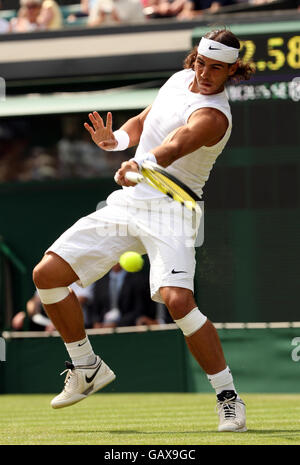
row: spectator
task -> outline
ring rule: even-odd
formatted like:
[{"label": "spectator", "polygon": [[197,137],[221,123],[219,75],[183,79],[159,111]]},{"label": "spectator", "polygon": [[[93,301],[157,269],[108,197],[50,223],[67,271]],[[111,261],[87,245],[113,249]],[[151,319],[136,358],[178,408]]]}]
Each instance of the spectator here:
[{"label": "spectator", "polygon": [[42,0],[41,10],[39,15],[37,21],[41,29],[51,30],[60,29],[63,25],[63,19],[61,11],[58,4],[55,0]]},{"label": "spectator", "polygon": [[114,3],[114,0],[96,0],[94,5],[90,12],[88,19],[88,27],[95,27],[103,24],[120,22]]},{"label": "spectator", "polygon": [[[29,319],[29,330],[33,331],[35,330],[53,332],[55,328],[45,312],[41,303],[40,298],[36,291],[33,296],[29,300],[26,305],[26,311],[20,311],[13,317],[11,325],[13,330],[20,330],[24,329],[26,318],[27,316]],[[92,285],[85,288],[80,287],[76,283],[70,284],[70,286],[76,294],[83,310],[84,319],[88,329],[89,314],[88,311],[88,306],[91,302],[92,296]]]},{"label": "spectator", "polygon": [[2,18],[0,18],[0,34],[5,34],[10,32],[10,27],[9,22]]},{"label": "spectator", "polygon": [[81,0],[80,4],[81,6],[81,11],[83,15],[89,15],[90,12],[94,6],[97,2],[97,0]]},{"label": "spectator", "polygon": [[20,330],[24,329],[26,317],[28,316],[29,320],[29,331],[38,330],[42,331],[45,330],[50,332],[55,330],[55,328],[43,309],[40,299],[36,291],[30,300],[26,303],[26,311],[20,311],[13,317],[11,325],[13,330]]},{"label": "spectator", "polygon": [[114,0],[115,8],[120,21],[120,22],[124,23],[137,22],[145,21],[145,17],[141,0]]},{"label": "spectator", "polygon": [[156,315],[154,320],[152,316],[143,315],[137,318],[136,323],[137,326],[141,325],[145,325],[150,326],[148,325],[163,324],[174,324],[174,322],[171,317],[165,305],[161,303],[156,303]]},{"label": "spectator", "polygon": [[178,17],[180,19],[191,19],[203,14],[204,13],[215,13],[221,9],[224,6],[230,5],[234,3],[234,0],[187,0],[182,11],[180,13]]},{"label": "spectator", "polygon": [[38,22],[38,18],[41,11],[42,0],[20,0],[20,8],[16,17],[12,18],[10,22],[10,28],[11,32],[21,33],[24,32],[31,32],[40,29],[40,26]]},{"label": "spectator", "polygon": [[[90,309],[92,314],[94,328],[125,326],[132,326],[138,324],[157,324],[156,315],[156,303],[151,300],[149,287],[148,276],[144,271],[134,273],[130,273],[123,270],[119,264],[116,264],[109,273],[99,280],[94,285],[94,295]],[[140,317],[148,317],[142,319]]]},{"label": "spectator", "polygon": [[94,284],[90,285],[85,288],[83,288],[76,283],[74,283],[69,286],[73,289],[73,290],[77,296],[82,308],[83,312],[84,320],[86,329],[87,328],[91,328],[92,324],[90,312],[90,307],[92,304]]},{"label": "spectator", "polygon": [[54,156],[43,147],[34,147],[31,151],[24,159],[23,163],[17,178],[19,182],[20,181],[42,180],[53,179],[58,178],[58,172],[56,160]]},{"label": "spectator", "polygon": [[97,0],[93,7],[90,13],[88,21],[88,25],[92,27],[98,26],[102,24],[112,22],[123,23],[127,23],[143,21],[145,20],[145,16],[143,12],[143,8],[140,0]]},{"label": "spectator", "polygon": [[90,177],[102,175],[109,172],[113,168],[117,169],[116,166],[109,166],[109,159],[116,159],[116,162],[119,162],[118,157],[112,157],[106,154],[108,153],[101,150],[94,144],[92,144],[85,130],[81,129],[80,119],[72,117],[63,117],[62,124],[63,137],[58,141],[57,150],[59,169],[59,174],[61,178],[70,177]]},{"label": "spectator", "polygon": [[73,13],[68,16],[67,21],[69,23],[75,22],[78,18],[81,18],[88,17],[93,7],[97,1],[98,0],[81,0],[80,3],[80,11]]},{"label": "spectator", "polygon": [[271,3],[275,0],[251,0],[250,3],[254,5],[262,5]]},{"label": "spectator", "polygon": [[0,182],[9,182],[18,180],[19,175],[22,169],[25,155],[28,149],[29,143],[28,132],[29,134],[29,127],[26,123],[26,121],[16,120],[13,122],[4,122],[0,124]]},{"label": "spectator", "polygon": [[187,1],[188,0],[149,0],[144,10],[144,14],[149,18],[159,18],[174,17],[180,14],[183,10]]},{"label": "spectator", "polygon": [[[11,32],[10,31],[10,26],[8,21],[3,18],[0,18],[0,34],[7,33]],[[0,11],[2,8],[2,1],[0,0]]]}]

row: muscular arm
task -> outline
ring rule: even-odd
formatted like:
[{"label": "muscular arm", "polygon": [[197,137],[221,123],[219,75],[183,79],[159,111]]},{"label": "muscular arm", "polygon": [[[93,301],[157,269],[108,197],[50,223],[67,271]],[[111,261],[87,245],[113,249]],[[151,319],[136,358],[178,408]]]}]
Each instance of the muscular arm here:
[{"label": "muscular arm", "polygon": [[147,116],[151,109],[151,105],[144,110],[139,114],[134,117],[129,119],[124,125],[122,125],[120,129],[121,129],[127,132],[129,136],[130,140],[129,148],[130,147],[136,146],[139,142],[141,134],[143,130],[144,122]]},{"label": "muscular arm", "polygon": [[[190,117],[187,124],[178,128],[165,139],[162,144],[156,147],[151,151],[155,156],[158,164],[164,167],[168,166],[176,160],[195,151],[202,146],[212,146],[222,139],[228,127],[228,121],[225,115],[217,109],[209,108],[203,108],[194,112]],[[118,184],[125,186],[134,185],[125,179],[125,175],[127,171],[138,171],[138,164],[134,161],[123,162],[117,173]]]},{"label": "muscular arm", "polygon": [[158,164],[164,167],[166,167],[178,159],[194,151],[203,146],[211,146],[216,144],[224,135],[228,126],[228,121],[225,115],[217,109],[209,108],[203,108],[196,111],[191,115],[187,124],[180,127],[172,134],[160,145],[152,150],[151,151],[155,156]]}]

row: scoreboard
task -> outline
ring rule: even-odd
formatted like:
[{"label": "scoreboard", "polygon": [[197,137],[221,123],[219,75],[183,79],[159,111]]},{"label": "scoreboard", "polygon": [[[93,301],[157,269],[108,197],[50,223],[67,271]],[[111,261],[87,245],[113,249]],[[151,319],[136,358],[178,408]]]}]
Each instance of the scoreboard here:
[{"label": "scoreboard", "polygon": [[[256,68],[256,72],[249,82],[244,82],[237,86],[228,86],[230,100],[235,101],[280,99],[285,100],[300,101],[300,25],[299,21],[290,21],[288,22],[258,23],[254,24],[234,25],[228,28],[239,38],[241,44],[240,57],[244,62],[253,62]],[[202,36],[210,29],[206,28],[198,28],[193,31],[192,40],[193,45],[197,44]]]},{"label": "scoreboard", "polygon": [[[215,175],[208,181],[205,192],[210,203],[216,208],[225,207],[225,199],[228,208],[294,208],[300,206],[300,21],[279,22],[235,25],[228,27],[239,39],[241,44],[240,57],[244,62],[254,62],[257,71],[249,80],[234,84],[229,82],[226,88],[231,106],[233,121],[232,135],[223,155],[217,160]],[[200,39],[212,27],[202,27],[194,30],[192,36],[192,45],[196,45]]]},{"label": "scoreboard", "polygon": [[300,72],[300,29],[297,35],[296,31],[265,33],[248,37],[241,39],[241,59],[246,62],[250,61],[254,61],[258,74],[268,75],[271,80],[276,79],[279,74],[284,78],[289,78]]}]

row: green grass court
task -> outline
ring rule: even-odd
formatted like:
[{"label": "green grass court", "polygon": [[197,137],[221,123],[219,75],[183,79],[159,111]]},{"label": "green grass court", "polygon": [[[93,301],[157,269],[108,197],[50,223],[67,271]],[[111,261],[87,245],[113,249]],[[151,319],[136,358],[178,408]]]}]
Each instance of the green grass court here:
[{"label": "green grass court", "polygon": [[116,394],[98,393],[79,403],[66,409],[54,410],[49,405],[52,395],[2,395],[0,413],[1,445],[8,445],[300,445],[300,394],[246,394],[240,395],[246,403],[248,416],[248,433],[217,433],[218,418],[215,409],[215,394],[160,394]]}]

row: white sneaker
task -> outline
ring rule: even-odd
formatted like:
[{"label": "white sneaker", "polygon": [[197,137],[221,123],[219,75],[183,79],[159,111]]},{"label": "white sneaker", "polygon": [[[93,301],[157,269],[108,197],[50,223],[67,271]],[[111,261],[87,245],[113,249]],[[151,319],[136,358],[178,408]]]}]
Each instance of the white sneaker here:
[{"label": "white sneaker", "polygon": [[60,374],[67,372],[63,391],[51,401],[51,406],[54,408],[62,408],[76,403],[84,399],[88,396],[99,390],[114,380],[116,377],[112,370],[101,360],[99,356],[96,356],[96,363],[90,366],[81,366],[75,367],[71,362],[66,362],[67,369]]},{"label": "white sneaker", "polygon": [[246,424],[246,411],[244,402],[240,399],[234,391],[224,391],[217,396],[218,401],[217,406],[219,418],[219,423],[218,432],[243,432],[247,431]]}]

